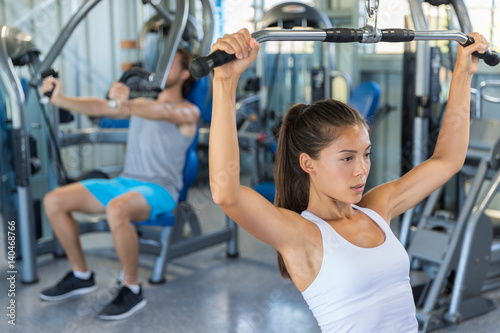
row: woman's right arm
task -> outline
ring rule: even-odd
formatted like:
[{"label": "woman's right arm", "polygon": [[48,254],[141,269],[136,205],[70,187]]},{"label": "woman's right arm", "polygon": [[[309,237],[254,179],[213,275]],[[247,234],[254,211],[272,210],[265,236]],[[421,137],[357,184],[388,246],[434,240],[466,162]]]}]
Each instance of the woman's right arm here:
[{"label": "woman's right arm", "polygon": [[228,216],[255,237],[275,247],[278,251],[293,242],[294,238],[299,234],[300,223],[291,223],[290,219],[297,218],[298,214],[276,207],[255,191],[240,184],[240,161],[235,115],[235,97],[239,76],[255,60],[260,46],[250,35],[247,30],[243,29],[232,35],[227,35],[212,46],[212,51],[219,49],[231,54],[236,54],[238,59],[215,69],[213,84],[213,106],[209,146],[209,162],[210,184],[214,202],[218,204]]}]

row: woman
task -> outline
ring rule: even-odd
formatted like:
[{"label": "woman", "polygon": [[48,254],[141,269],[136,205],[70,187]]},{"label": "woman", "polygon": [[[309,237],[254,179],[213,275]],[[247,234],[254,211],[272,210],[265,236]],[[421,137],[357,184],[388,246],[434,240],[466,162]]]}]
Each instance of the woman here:
[{"label": "woman", "polygon": [[389,221],[418,203],[449,180],[463,166],[468,144],[469,122],[469,101],[471,78],[477,67],[478,59],[470,55],[475,51],[484,52],[488,46],[486,39],[477,33],[471,35],[477,43],[459,50],[451,86],[448,105],[434,153],[430,158],[399,179],[379,186],[363,194],[370,167],[371,146],[368,127],[359,113],[341,102],[330,100],[317,102],[311,105],[297,104],[289,110],[280,129],[276,159],[276,190],[275,207],[252,189],[239,185],[239,156],[235,116],[235,94],[239,76],[255,59],[260,46],[244,28],[234,34],[225,36],[213,45],[212,51],[219,49],[237,56],[235,61],[215,69],[214,82],[214,101],[209,149],[210,183],[214,201],[236,222],[255,237],[273,246],[278,252],[278,261],[281,274],[286,278],[290,278],[304,297],[324,332],[417,332],[418,328],[409,277],[409,261],[406,253],[389,228]]}]

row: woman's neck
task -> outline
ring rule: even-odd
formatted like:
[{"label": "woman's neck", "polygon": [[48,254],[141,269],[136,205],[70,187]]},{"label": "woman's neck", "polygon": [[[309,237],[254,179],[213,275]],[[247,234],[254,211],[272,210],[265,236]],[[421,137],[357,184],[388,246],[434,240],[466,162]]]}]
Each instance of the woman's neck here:
[{"label": "woman's neck", "polygon": [[352,215],[352,207],[350,203],[343,202],[336,199],[324,197],[321,198],[310,191],[309,202],[307,208],[307,210],[326,221],[330,221],[342,219],[346,218],[349,219]]}]

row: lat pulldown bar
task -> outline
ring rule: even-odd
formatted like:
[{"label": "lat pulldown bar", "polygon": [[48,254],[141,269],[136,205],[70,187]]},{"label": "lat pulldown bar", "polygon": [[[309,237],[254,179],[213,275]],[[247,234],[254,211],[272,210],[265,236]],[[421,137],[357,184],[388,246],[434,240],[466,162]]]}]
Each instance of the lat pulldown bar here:
[{"label": "lat pulldown bar", "polygon": [[[269,41],[318,41],[332,43],[350,43],[405,42],[409,42],[415,40],[454,40],[464,47],[474,43],[474,39],[459,31],[450,31],[434,30],[424,31],[405,29],[377,29],[374,31],[365,28],[360,29],[340,28],[303,30],[293,29],[276,29],[262,30],[252,33],[252,37],[259,43]],[[209,74],[213,68],[221,66],[237,58],[234,54],[228,54],[222,50],[218,50],[205,57],[198,57],[191,62],[189,69],[192,75],[196,78],[200,78]],[[481,54],[474,52],[473,55],[481,59],[490,66],[496,66],[500,61],[498,53],[489,49],[485,53]]]}]

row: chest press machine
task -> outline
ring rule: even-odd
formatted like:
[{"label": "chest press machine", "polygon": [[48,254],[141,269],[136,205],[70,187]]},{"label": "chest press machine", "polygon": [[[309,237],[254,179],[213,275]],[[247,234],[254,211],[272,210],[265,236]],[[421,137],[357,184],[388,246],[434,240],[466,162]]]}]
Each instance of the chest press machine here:
[{"label": "chest press machine", "polygon": [[[25,96],[20,79],[14,68],[13,48],[8,39],[12,34],[12,28],[2,26],[0,31],[0,118],[8,125],[0,127],[2,152],[8,152],[0,165],[2,185],[0,210],[5,221],[15,220],[18,232],[20,249],[16,253],[22,257],[20,275],[22,283],[34,283],[38,281],[36,258],[39,255],[59,252],[57,240],[47,237],[36,240],[34,225],[34,215],[30,166],[30,150],[27,130]],[[198,159],[196,154],[197,134],[192,146],[188,149],[183,173],[184,182],[176,209],[171,213],[160,216],[156,219],[139,222],[137,228],[140,238],[140,251],[156,256],[150,283],[161,283],[165,281],[164,276],[167,262],[172,259],[216,244],[227,243],[227,257],[238,257],[237,231],[236,226],[232,221],[228,221],[226,226],[204,235],[196,214],[186,201],[187,191],[196,178],[198,167]],[[160,87],[164,86],[182,33],[186,26],[189,4],[183,0],[176,0],[176,14],[174,18],[155,1],[143,0],[143,4],[150,4],[165,21],[172,22],[164,46],[163,55],[159,58],[153,83]],[[58,112],[54,112],[50,124],[57,136],[54,140],[52,158],[60,148],[85,143],[111,143],[122,144],[126,142],[127,132],[126,128],[93,128],[76,130],[63,134],[58,131],[59,122]],[[45,58],[35,64],[29,86],[36,89],[42,81],[42,73],[47,72],[78,25],[101,0],[86,0],[70,19],[56,40]],[[209,82],[205,79],[194,83],[188,98],[202,110],[203,121],[209,121],[211,112],[209,96],[210,92]],[[94,219],[79,225],[81,233],[110,230],[105,220]],[[213,18],[210,0],[202,0],[204,17]],[[53,179],[57,179],[60,184],[66,183],[50,160],[48,168],[53,168]],[[213,30],[213,20],[209,19],[205,27],[210,41]],[[207,51],[210,46],[205,40],[200,47]],[[14,35],[22,36],[14,31]],[[185,232],[189,227],[189,235]]]},{"label": "chest press machine", "polygon": [[[429,197],[422,217],[409,249],[410,260],[418,259],[433,263],[434,273],[422,286],[412,280],[416,302],[419,331],[424,332],[449,324],[459,324],[462,320],[490,311],[495,308],[494,302],[480,295],[485,291],[500,287],[500,279],[493,276],[499,274],[500,258],[500,242],[493,240],[493,232],[491,222],[483,212],[500,186],[500,138],[498,121],[477,119],[471,123],[471,137],[467,159],[467,163],[461,172],[474,178],[458,218],[452,229],[444,232],[429,225],[444,224],[430,217],[442,189],[438,190]],[[408,42],[412,41],[451,40],[459,42],[463,47],[475,42],[470,37],[459,31],[392,29],[377,29],[378,0],[371,6],[372,1],[366,0],[366,7],[368,16],[364,27],[359,29],[341,28],[300,30],[296,29],[266,30],[257,31],[251,34],[258,42],[277,41],[320,41],[330,43],[349,43]],[[195,59],[190,66],[192,75],[199,78],[208,75],[213,68],[234,60],[235,56],[219,50],[207,56]],[[488,50],[483,54],[474,54],[491,66],[495,66],[500,62],[500,58],[496,52]],[[485,179],[492,179],[484,194],[480,195],[481,185]],[[447,280],[452,282],[451,290],[445,290]]]}]

